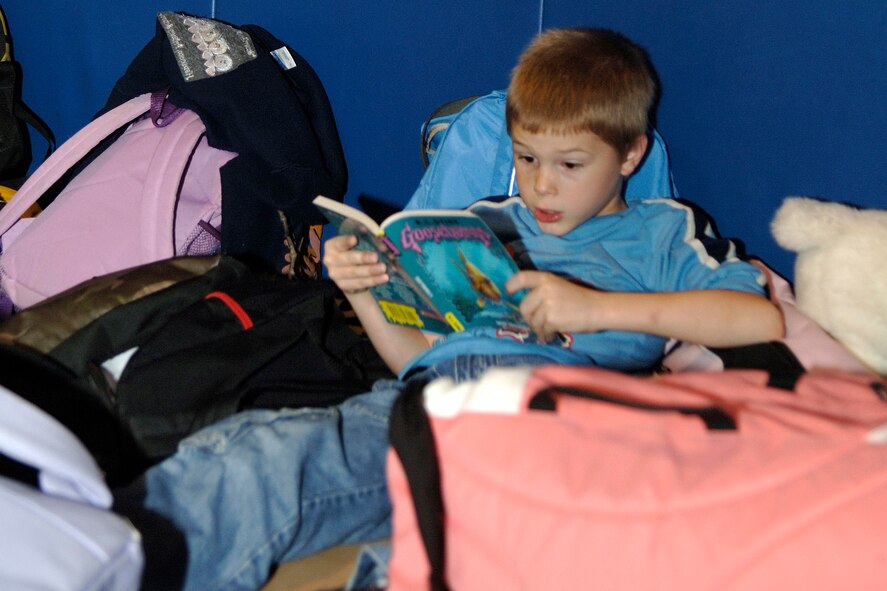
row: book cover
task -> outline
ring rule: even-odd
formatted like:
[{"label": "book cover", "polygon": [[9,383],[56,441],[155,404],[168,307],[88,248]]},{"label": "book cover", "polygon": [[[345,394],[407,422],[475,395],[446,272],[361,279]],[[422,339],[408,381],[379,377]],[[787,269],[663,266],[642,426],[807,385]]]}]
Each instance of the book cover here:
[{"label": "book cover", "polygon": [[389,283],[370,289],[389,322],[441,333],[461,331],[478,326],[492,326],[510,329],[528,329],[517,308],[523,294],[507,294],[504,284],[518,269],[507,250],[482,219],[470,212],[459,210],[413,210],[398,212],[379,224],[358,209],[320,196],[314,201],[340,232],[359,236],[357,248],[376,251],[389,268]]}]

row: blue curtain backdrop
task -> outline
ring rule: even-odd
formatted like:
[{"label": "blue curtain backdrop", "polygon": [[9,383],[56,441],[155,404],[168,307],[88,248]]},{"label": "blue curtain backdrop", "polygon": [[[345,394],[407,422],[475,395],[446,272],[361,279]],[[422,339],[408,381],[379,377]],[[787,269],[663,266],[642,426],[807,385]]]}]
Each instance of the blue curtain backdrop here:
[{"label": "blue curtain backdrop", "polygon": [[[723,234],[741,238],[750,253],[760,256],[791,279],[793,255],[779,249],[770,236],[769,221],[785,195],[810,195],[872,207],[887,207],[887,167],[881,148],[887,133],[887,75],[887,4],[881,0],[745,2],[626,0],[618,3],[577,0],[440,1],[414,2],[235,0],[162,2],[147,0],[95,0],[73,6],[61,0],[8,0],[3,3],[14,36],[16,56],[24,68],[24,99],[50,124],[61,142],[86,123],[103,103],[113,83],[154,32],[156,12],[175,9],[239,24],[258,23],[298,50],[312,64],[325,83],[337,117],[350,171],[349,202],[364,194],[398,206],[412,194],[422,172],[418,139],[419,126],[431,109],[449,99],[504,87],[515,58],[540,27],[585,25],[618,28],[649,49],[663,81],[664,91],[657,124],[669,146],[679,191],[713,213]],[[35,139],[36,155],[45,148]]]}]

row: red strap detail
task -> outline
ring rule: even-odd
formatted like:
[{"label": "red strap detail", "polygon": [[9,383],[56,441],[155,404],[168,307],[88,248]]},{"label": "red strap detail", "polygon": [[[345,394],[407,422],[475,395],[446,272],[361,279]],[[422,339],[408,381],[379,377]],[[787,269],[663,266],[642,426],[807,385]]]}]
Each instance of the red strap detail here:
[{"label": "red strap detail", "polygon": [[234,314],[246,331],[252,328],[254,324],[248,314],[239,304],[239,303],[226,293],[219,291],[215,291],[206,295],[204,299],[207,300],[213,298],[218,299],[224,303]]}]

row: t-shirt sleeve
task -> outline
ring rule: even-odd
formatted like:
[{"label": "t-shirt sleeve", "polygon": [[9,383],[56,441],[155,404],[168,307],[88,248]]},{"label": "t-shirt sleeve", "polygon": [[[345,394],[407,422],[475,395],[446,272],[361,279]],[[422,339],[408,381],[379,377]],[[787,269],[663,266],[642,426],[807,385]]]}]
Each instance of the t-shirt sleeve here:
[{"label": "t-shirt sleeve", "polygon": [[735,242],[717,234],[711,219],[701,208],[685,202],[675,201],[670,217],[672,227],[669,240],[663,240],[663,244],[668,243],[668,247],[661,250],[659,268],[662,273],[661,278],[669,291],[677,291],[701,289],[727,289],[761,294],[765,293],[766,279],[761,270],[742,258]]}]

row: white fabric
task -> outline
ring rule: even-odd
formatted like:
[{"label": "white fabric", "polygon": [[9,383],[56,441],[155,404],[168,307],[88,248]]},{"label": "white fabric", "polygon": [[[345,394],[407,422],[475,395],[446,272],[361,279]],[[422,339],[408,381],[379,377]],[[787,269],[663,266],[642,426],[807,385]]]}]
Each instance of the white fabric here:
[{"label": "white fabric", "polygon": [[426,410],[430,415],[445,418],[451,418],[463,412],[495,413],[504,414],[518,414],[523,406],[522,402],[523,388],[533,367],[522,367],[494,368],[487,371],[478,379],[457,384],[450,378],[439,378],[428,384],[424,390],[424,399]]},{"label": "white fabric", "polygon": [[128,521],[107,509],[111,506],[112,496],[94,459],[80,441],[63,425],[34,405],[0,385],[0,451],[7,456],[39,470],[39,489],[6,477],[0,479],[0,589],[13,591],[134,591],[138,589],[144,562],[140,535]]},{"label": "white fabric", "polygon": [[85,502],[100,508],[109,508],[113,499],[104,481],[102,472],[86,448],[67,428],[35,406],[0,385],[0,450],[7,456],[38,469],[40,486],[44,492],[77,501]]},{"label": "white fabric", "polygon": [[138,590],[144,561],[139,534],[126,520],[111,512],[80,502],[44,494],[26,485],[0,477],[0,557],[0,589],[14,591],[132,591]]}]

